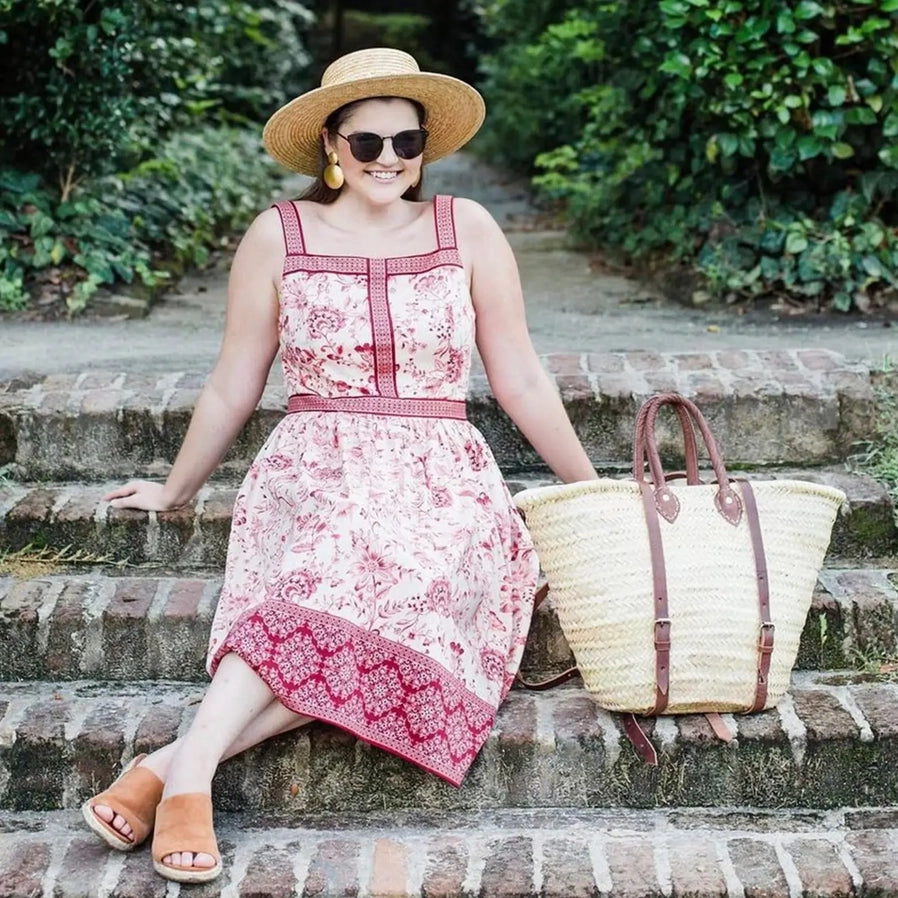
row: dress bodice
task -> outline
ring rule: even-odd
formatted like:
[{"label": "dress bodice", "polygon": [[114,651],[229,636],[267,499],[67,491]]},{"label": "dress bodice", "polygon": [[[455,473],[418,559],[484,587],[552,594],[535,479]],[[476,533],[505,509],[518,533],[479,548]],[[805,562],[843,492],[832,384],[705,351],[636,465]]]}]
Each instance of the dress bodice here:
[{"label": "dress bodice", "polygon": [[474,312],[465,272],[457,247],[451,197],[438,195],[432,200],[436,248],[429,253],[385,258],[307,254],[298,207],[294,202],[277,203],[284,229],[286,249],[280,292],[279,329],[282,363],[289,393],[329,397],[374,396],[465,400],[474,342]]}]

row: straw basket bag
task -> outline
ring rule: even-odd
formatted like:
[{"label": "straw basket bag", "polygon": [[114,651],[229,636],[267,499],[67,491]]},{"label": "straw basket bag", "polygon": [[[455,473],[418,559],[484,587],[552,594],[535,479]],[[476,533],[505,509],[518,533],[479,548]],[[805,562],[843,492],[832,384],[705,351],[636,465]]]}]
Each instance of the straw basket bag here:
[{"label": "straw basket bag", "polygon": [[[643,714],[759,711],[774,705],[786,690],[816,580],[844,494],[835,488],[791,480],[755,482],[730,480],[706,422],[695,404],[670,392],[650,399],[639,412],[634,443],[633,480],[605,479],[525,490],[514,496],[535,542],[558,617],[588,691],[608,710]],[[682,427],[686,462],[685,483],[664,474],[655,440],[655,420],[663,406],[673,406]],[[700,484],[693,422],[703,438],[717,482]],[[645,479],[646,460],[652,477]]]}]

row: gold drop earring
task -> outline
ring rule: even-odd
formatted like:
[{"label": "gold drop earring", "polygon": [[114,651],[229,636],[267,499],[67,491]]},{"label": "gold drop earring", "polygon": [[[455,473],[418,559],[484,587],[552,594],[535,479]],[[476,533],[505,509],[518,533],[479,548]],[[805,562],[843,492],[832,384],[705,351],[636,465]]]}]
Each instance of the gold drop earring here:
[{"label": "gold drop earring", "polygon": [[325,184],[331,189],[338,190],[344,185],[344,174],[339,164],[336,151],[331,151],[326,154],[328,163],[324,169],[322,177]]}]

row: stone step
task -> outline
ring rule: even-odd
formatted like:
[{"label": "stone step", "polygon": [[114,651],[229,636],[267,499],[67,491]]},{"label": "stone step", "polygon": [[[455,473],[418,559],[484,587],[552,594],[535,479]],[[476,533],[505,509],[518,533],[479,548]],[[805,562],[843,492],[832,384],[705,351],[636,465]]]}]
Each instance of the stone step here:
[{"label": "stone step", "polygon": [[[744,350],[703,353],[648,353],[556,354],[543,356],[543,365],[558,387],[571,418],[596,466],[603,467],[629,462],[635,413],[644,398],[660,391],[675,390],[696,399],[707,418],[730,465],[818,465],[845,460],[856,442],[873,436],[876,410],[868,368],[827,350],[761,351]],[[36,380],[14,380],[0,386],[0,467],[11,465],[22,480],[91,480],[159,474],[173,461],[204,379],[192,373],[148,377],[122,373],[92,371],[73,375],[52,375]],[[539,459],[492,398],[484,375],[473,376],[468,398],[469,418],[486,436],[503,471],[518,471],[541,464]],[[273,381],[222,467],[243,471],[283,412],[286,398],[284,386]],[[662,449],[675,455],[682,441],[671,441],[672,428],[666,421],[659,431]]]},{"label": "stone step", "polygon": [[[134,679],[205,680],[204,661],[209,631],[221,584],[220,578],[210,575],[176,576],[111,576],[95,573],[43,576],[28,581],[0,576],[0,680],[61,679],[129,680]],[[798,651],[797,666],[801,669],[869,668],[879,662],[898,657],[898,569],[825,569],[821,572]],[[535,613],[521,670],[532,680],[569,668],[574,662],[550,599]]]},{"label": "stone step", "polygon": [[[898,805],[898,684],[881,677],[841,672],[828,674],[796,673],[792,687],[776,709],[750,716],[724,716],[737,737],[731,744],[717,741],[703,716],[664,717],[644,723],[661,756],[658,768],[645,765],[623,735],[619,718],[605,712],[574,682],[542,694],[513,689],[498,714],[495,727],[459,789],[332,726],[317,723],[271,741],[223,764],[214,784],[214,801],[221,810],[270,810],[293,822],[310,812],[370,811],[409,808],[450,809],[567,807],[571,808],[748,807],[764,808]],[[204,689],[201,685],[165,682],[97,683],[0,683],[0,807],[16,810],[52,810],[75,807],[113,778],[119,762],[172,741],[188,722]]]},{"label": "stone step", "polygon": [[309,817],[292,827],[244,814],[218,814],[215,823],[225,871],[212,886],[169,887],[153,870],[148,849],[127,854],[111,851],[87,831],[76,812],[0,812],[0,898],[48,895],[62,898],[141,898],[183,895],[225,895],[234,898],[346,898],[597,898],[788,896],[844,897],[898,895],[898,814],[894,809],[753,811],[743,809],[646,811],[574,811],[554,808],[534,811],[376,813]]},{"label": "stone step", "polygon": [[[224,566],[232,510],[237,491],[235,483],[211,483],[202,489],[196,500],[173,512],[151,513],[111,508],[102,497],[121,482],[93,483],[40,484],[8,482],[0,485],[0,551],[17,550],[29,545],[59,549],[73,545],[92,555],[107,558],[116,563],[219,567]],[[836,521],[828,557],[845,559],[887,556],[898,550],[898,539],[891,500],[885,488],[870,478],[836,469],[789,470],[772,474],[766,471],[761,477],[780,476],[824,482],[843,489],[849,497],[845,511]],[[508,481],[512,491],[549,481],[513,478]]]}]

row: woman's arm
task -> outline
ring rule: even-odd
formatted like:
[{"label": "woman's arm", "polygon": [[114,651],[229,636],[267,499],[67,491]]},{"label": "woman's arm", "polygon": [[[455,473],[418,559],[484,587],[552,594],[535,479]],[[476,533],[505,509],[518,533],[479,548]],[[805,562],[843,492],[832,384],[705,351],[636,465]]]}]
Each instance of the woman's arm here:
[{"label": "woman's arm", "polygon": [[265,386],[270,368],[278,347],[278,305],[277,286],[283,261],[283,241],[279,217],[276,209],[269,209],[258,216],[244,236],[234,257],[229,276],[225,330],[219,355],[209,379],[197,402],[182,446],[164,484],[136,480],[110,493],[105,497],[113,506],[156,510],[172,509],[189,501],[201,487],[222,458],[257,405]]},{"label": "woman's arm", "polygon": [[532,345],[527,328],[519,273],[511,248],[497,223],[483,207],[469,200],[457,199],[455,203],[456,226],[463,260],[470,274],[472,295],[476,316],[477,345],[484,364],[491,389],[498,402],[553,471],[564,482],[595,479],[597,475],[573,429],[554,385],[543,369]]}]

